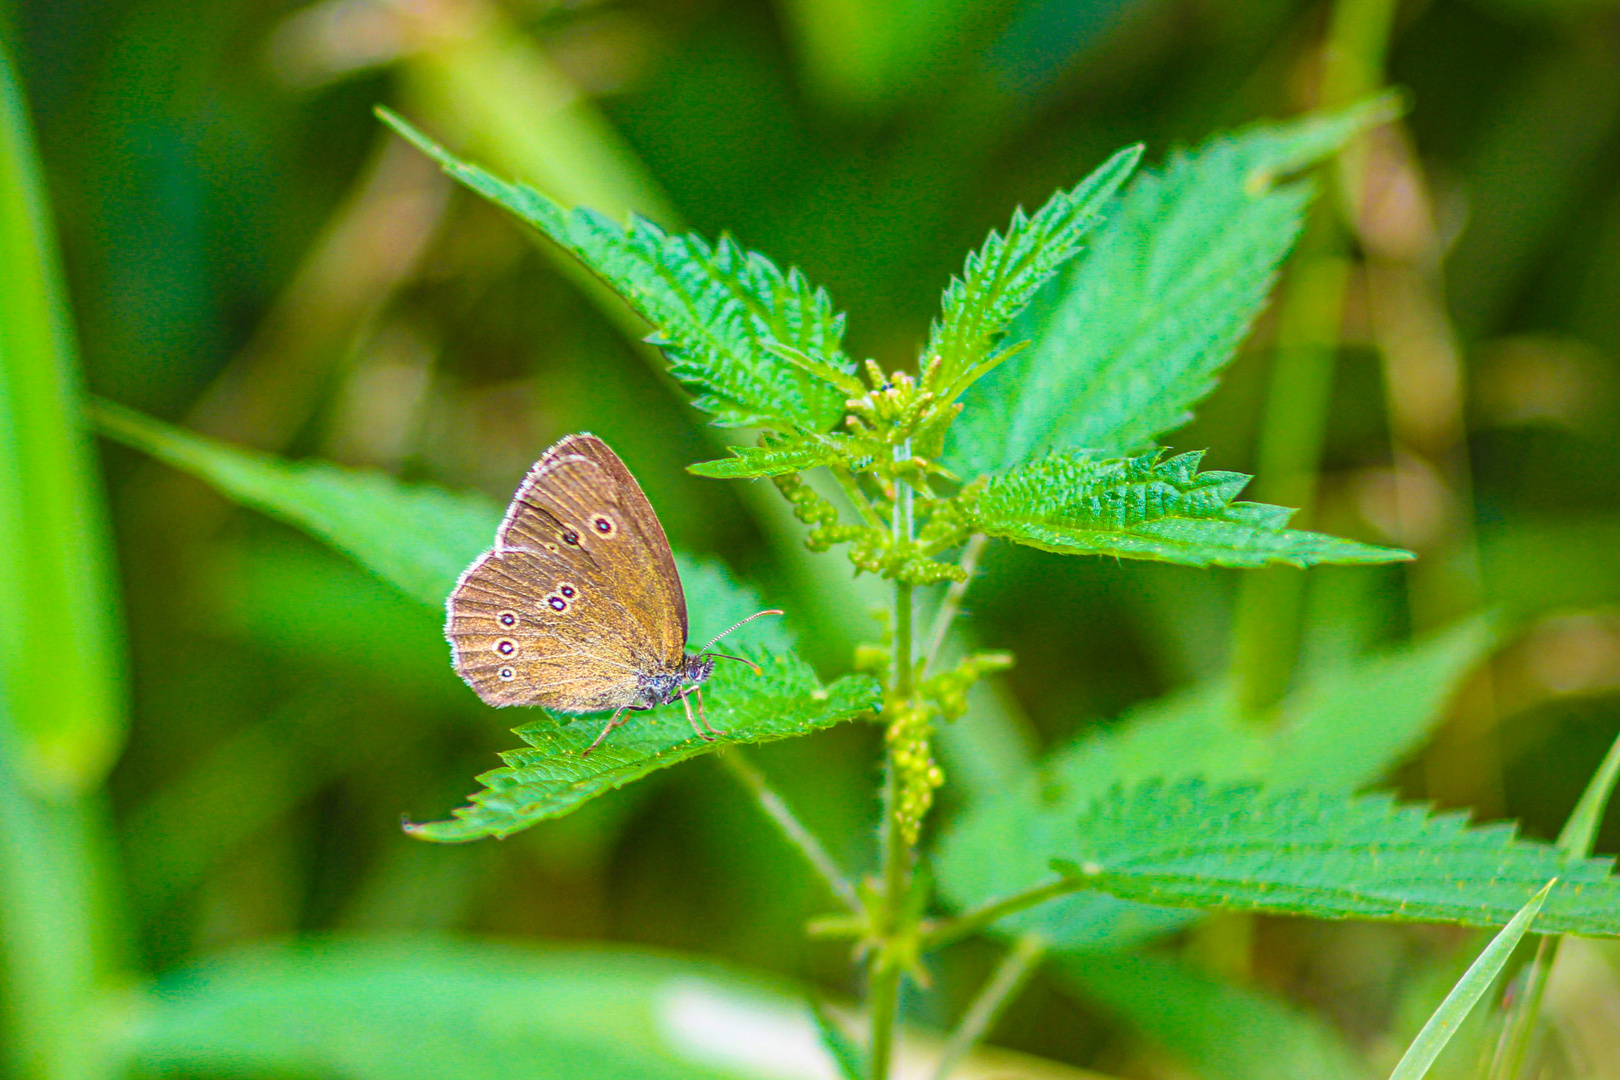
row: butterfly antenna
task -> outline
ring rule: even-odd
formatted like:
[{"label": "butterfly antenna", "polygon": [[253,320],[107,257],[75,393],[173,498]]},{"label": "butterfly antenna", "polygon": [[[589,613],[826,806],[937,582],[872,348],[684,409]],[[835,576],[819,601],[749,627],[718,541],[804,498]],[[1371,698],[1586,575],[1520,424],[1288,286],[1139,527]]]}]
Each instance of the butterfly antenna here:
[{"label": "butterfly antenna", "polygon": [[744,658],[728,654],[712,653],[707,652],[701,655],[708,657],[731,659],[745,664],[753,669],[756,675],[762,675],[763,671],[757,664]]},{"label": "butterfly antenna", "polygon": [[[784,611],[777,609],[769,609],[754,614],[736,623],[710,640],[699,652],[700,655],[707,654],[710,647],[719,640],[754,619],[767,615],[785,615]],[[717,656],[741,661],[755,667],[756,673],[759,673],[760,669],[749,661],[724,654],[711,654]]]}]

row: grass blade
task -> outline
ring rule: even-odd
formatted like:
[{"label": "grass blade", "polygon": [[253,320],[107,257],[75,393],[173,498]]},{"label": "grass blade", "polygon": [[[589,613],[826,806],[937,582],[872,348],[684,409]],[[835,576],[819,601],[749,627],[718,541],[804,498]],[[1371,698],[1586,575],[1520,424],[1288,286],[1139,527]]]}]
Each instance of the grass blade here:
[{"label": "grass blade", "polygon": [[1465,973],[1422,1029],[1392,1073],[1390,1080],[1421,1080],[1474,1005],[1495,979],[1546,900],[1556,882],[1555,877],[1541,888],[1491,941]]},{"label": "grass blade", "polygon": [[121,620],[98,475],[84,423],[74,338],[57,260],[55,239],[22,95],[9,59],[0,45],[0,684],[17,737],[15,750],[17,774],[31,787],[57,795],[88,790],[99,782],[116,757],[124,736],[124,658],[118,630]]}]

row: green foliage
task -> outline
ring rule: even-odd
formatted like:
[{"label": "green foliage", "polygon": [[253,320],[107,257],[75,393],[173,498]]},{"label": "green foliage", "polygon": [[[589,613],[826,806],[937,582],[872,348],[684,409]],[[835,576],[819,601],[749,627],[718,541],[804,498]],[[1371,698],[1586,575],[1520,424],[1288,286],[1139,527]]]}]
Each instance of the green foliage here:
[{"label": "green foliage", "polygon": [[470,797],[474,805],[456,810],[456,820],[407,826],[407,831],[423,839],[450,842],[508,835],[543,820],[567,814],[589,799],[665,767],[728,746],[798,737],[875,710],[881,705],[881,687],[867,676],[848,676],[824,687],[805,663],[789,655],[776,655],[764,650],[744,650],[764,670],[760,676],[739,664],[718,668],[703,690],[709,725],[721,734],[714,741],[705,741],[692,730],[681,705],[675,702],[649,711],[629,714],[628,722],[586,756],[581,753],[597,738],[603,721],[579,720],[561,728],[552,720],[536,721],[515,730],[530,747],[501,754],[507,765],[477,778],[486,788]]},{"label": "green foliage", "polygon": [[1100,222],[1100,211],[1138,164],[1143,148],[1139,145],[1119,151],[1071,191],[1057,193],[1032,217],[1016,211],[1004,237],[993,231],[980,250],[969,255],[962,277],[953,279],[943,295],[941,317],[935,323],[922,356],[928,385],[945,402],[953,401],[967,386],[994,367],[1006,353],[991,354],[1010,322],[1060,267],[1080,251],[1083,238]]},{"label": "green foliage", "polygon": [[[765,676],[723,666],[705,687],[710,723],[728,731],[727,737],[710,745],[691,734],[679,705],[640,714],[588,757],[578,756],[600,729],[586,721],[563,728],[546,719],[517,729],[533,749],[513,751],[506,757],[511,768],[488,773],[480,780],[498,791],[480,793],[457,821],[413,827],[414,834],[434,840],[463,840],[485,835],[505,835],[534,822],[566,813],[595,795],[724,744],[768,741],[807,733],[873,709],[881,694],[870,678],[850,676],[824,688],[807,666],[789,652],[786,632],[764,621],[739,630],[735,643],[755,643]],[[176,429],[104,402],[96,410],[103,430],[213,484],[240,502],[262,509],[322,539],[417,600],[438,608],[466,564],[491,543],[500,511],[481,496],[455,495],[424,485],[406,485],[386,475],[319,464],[287,463]],[[717,631],[761,609],[757,596],[733,583],[717,566],[676,556],[695,626]]]},{"label": "green foliage", "polygon": [[1218,136],[1191,153],[1178,153],[1161,169],[1140,173],[1108,214],[1085,255],[1039,295],[1009,332],[1034,344],[981,381],[964,397],[965,413],[952,431],[946,464],[963,475],[996,471],[1028,461],[1049,449],[1088,449],[1103,457],[1134,453],[1191,418],[1190,409],[1210,392],[1265,301],[1277,271],[1299,232],[1313,189],[1305,182],[1276,185],[1276,178],[1328,155],[1359,131],[1389,117],[1392,101],[1379,98],[1340,113]]},{"label": "green foliage", "polygon": [[582,1077],[660,1080],[742,1080],[760,1075],[760,1056],[725,1034],[784,1028],[815,1044],[808,1010],[788,990],[711,963],[609,948],[525,949],[423,937],[386,944],[343,942],[249,951],[170,975],[144,992],[127,1038],[131,1062],[145,1075],[247,1073],[348,1077],[352,1080],[578,1080]]},{"label": "green foliage", "polygon": [[104,500],[84,419],[74,334],[60,274],[54,232],[26,106],[4,35],[0,33],[0,1072],[17,1077],[73,1077],[109,1075],[103,1040],[92,1037],[83,1018],[99,1014],[101,988],[121,976],[122,946],[110,859],[104,834],[105,779],[125,740],[126,677],[121,615]]},{"label": "green foliage", "polygon": [[[56,796],[93,789],[112,764],[124,739],[123,656],[118,634],[120,618],[101,495],[84,420],[73,328],[62,285],[54,233],[25,104],[7,51],[0,43],[0,690],[16,733],[19,776],[33,790]],[[66,670],[60,663],[64,642],[70,642],[75,662]]]},{"label": "green foliage", "polygon": [[1324,563],[1379,563],[1412,558],[1410,553],[1287,528],[1288,508],[1232,501],[1251,478],[1234,472],[1196,472],[1202,452],[1186,453],[1161,461],[1158,451],[1132,458],[1101,461],[1082,453],[1056,452],[992,479],[970,510],[970,527],[993,536],[1064,554],[1096,554],[1149,559],[1198,566],[1256,567],[1278,562],[1301,567]]},{"label": "green foliage", "polygon": [[1083,997],[1126,1021],[1129,1026],[1207,1080],[1366,1080],[1367,1070],[1333,1027],[1257,989],[1222,983],[1173,962],[1153,957],[1098,951],[1056,958],[1055,965],[1059,978],[1077,988]]},{"label": "green foliage", "polygon": [[[1416,747],[1464,676],[1495,642],[1488,625],[1474,620],[1432,638],[1317,674],[1286,700],[1267,723],[1245,716],[1225,683],[1203,686],[1137,709],[1103,732],[1090,732],[1048,756],[1025,782],[973,807],[941,835],[935,861],[942,897],[963,911],[1033,888],[1051,879],[1049,853],[1071,834],[1075,818],[1114,785],[1198,776],[1220,783],[1255,779],[1272,785],[1348,793],[1373,781]],[[1128,905],[1105,895],[1068,896],[1001,920],[998,933],[1041,933],[1060,948],[1100,948],[1159,933],[1185,923],[1187,913]]]},{"label": "green foliage", "polygon": [[1478,926],[1505,925],[1550,878],[1560,878],[1535,925],[1541,931],[1620,937],[1620,880],[1611,875],[1612,859],[1570,859],[1549,844],[1517,840],[1510,824],[1468,828],[1466,814],[1432,814],[1423,807],[1399,807],[1390,795],[1348,796],[1304,790],[1274,791],[1254,786],[1217,786],[1197,779],[1114,789],[1079,819],[1079,835],[1053,866],[1076,885],[1144,903],[1258,911],[1316,917],[1450,922]]},{"label": "green foliage", "polygon": [[441,164],[447,173],[541,231],[613,288],[656,330],[652,342],[663,347],[671,360],[670,371],[697,395],[693,403],[723,426],[764,426],[818,432],[830,430],[842,417],[842,395],[833,386],[774,356],[770,346],[785,345],[841,371],[852,370],[840,349],[844,319],[833,310],[826,291],[812,288],[796,269],[785,275],[764,256],[744,251],[726,236],[712,247],[698,236],[672,236],[637,215],[624,227],[589,209],[566,210],[535,189],[502,181],[482,169],[461,162],[391,112],[379,110],[384,120]]},{"label": "green foliage", "polygon": [[717,479],[735,479],[768,476],[785,476],[819,466],[840,465],[851,459],[851,440],[834,434],[804,436],[794,439],[770,440],[757,447],[731,447],[733,458],[699,463],[688,466],[688,471],[696,475]]},{"label": "green foliage", "polygon": [[1391,1074],[1390,1080],[1421,1080],[1466,1019],[1474,1006],[1496,979],[1544,905],[1557,881],[1549,880],[1493,938],[1425,1024]]},{"label": "green foliage", "polygon": [[455,494],[427,485],[409,485],[381,472],[349,469],[323,463],[291,463],[178,429],[108,402],[99,402],[92,411],[101,432],[211,483],[239,503],[264,511],[325,541],[415,599],[439,608],[461,572],[480,552],[490,547],[501,511],[483,496]]},{"label": "green foliage", "polygon": [[[1072,191],[1059,193],[1031,217],[1018,212],[1004,237],[994,233],[947,289],[917,376],[867,362],[864,387],[838,349],[843,326],[821,291],[724,239],[714,249],[695,237],[672,237],[636,218],[624,229],[586,210],[567,211],[539,193],[465,164],[385,110],[382,117],[460,181],[533,225],[581,260],[650,321],[673,359],[672,369],[720,423],[773,429],[758,447],[733,449],[733,459],[699,463],[691,471],[714,478],[773,477],[811,531],[807,543],[818,552],[843,542],[855,567],[918,586],[962,577],[960,569],[936,558],[976,531],[1061,553],[1156,559],[1199,566],[1385,562],[1409,555],[1286,528],[1286,509],[1231,501],[1247,479],[1227,472],[1196,476],[1197,455],[1105,460],[1100,454],[1063,452],[943,496],[934,490],[934,477],[961,482],[939,462],[964,389],[999,367],[995,392],[981,391],[967,404],[969,440],[981,450],[968,464],[1023,463],[1036,443],[1073,440],[1072,422],[1056,440],[1051,425],[1075,416],[1093,419],[1110,452],[1136,447],[1171,424],[1123,430],[1159,409],[1176,422],[1210,387],[1257,308],[1295,232],[1309,193],[1302,185],[1267,195],[1273,175],[1324,155],[1389,109],[1375,101],[1340,115],[1255,131],[1182,161],[1163,190],[1139,183],[1121,207],[1129,229],[1115,246],[1132,254],[1088,260],[1107,274],[1137,283],[1114,298],[1130,313],[1088,312],[1085,326],[1029,325],[1004,346],[1009,324],[1068,260],[1140,158],[1140,146],[1120,151]],[[1028,339],[1096,339],[1119,324],[1138,350],[1112,369],[1041,345],[1009,364]],[[822,465],[836,471],[862,520],[844,524],[837,509],[798,481],[797,472]],[[1031,434],[1006,418],[1011,408],[1048,410],[1042,432]],[[900,529],[893,513],[903,487],[917,496]],[[1139,266],[1144,234],[1163,242],[1163,250]],[[1055,373],[1078,382],[1050,386]],[[1077,400],[1076,385],[1096,396]],[[841,418],[849,434],[831,434]]]},{"label": "green foliage", "polygon": [[[211,942],[363,926],[380,939],[421,925],[672,940],[790,967],[813,883],[783,863],[748,809],[707,787],[689,831],[638,806],[635,789],[511,842],[447,849],[388,836],[400,809],[441,810],[474,785],[466,755],[497,716],[446,665],[439,604],[448,576],[487,542],[499,504],[468,498],[465,530],[445,520],[457,496],[262,457],[238,470],[225,453],[192,455],[217,485],[343,545],[389,582],[210,499],[160,502],[150,466],[110,453],[116,560],[100,530],[95,452],[86,446],[69,347],[48,362],[10,367],[42,327],[83,341],[95,386],[163,416],[205,415],[210,430],[304,456],[391,462],[404,476],[515,476],[521,440],[603,428],[635,464],[673,535],[702,536],[773,575],[771,602],[816,614],[827,681],[860,633],[894,710],[937,719],[972,703],[942,803],[977,814],[973,801],[1017,789],[1009,813],[1052,814],[1055,837],[1131,769],[1346,792],[1414,745],[1442,693],[1423,680],[1424,647],[1341,671],[1263,714],[1239,716],[1224,685],[1136,711],[1159,720],[1087,739],[1071,770],[1026,788],[1029,741],[1111,701],[1237,655],[1244,701],[1272,700],[1255,671],[1285,680],[1293,617],[1246,618],[1223,651],[1233,575],[985,559],[975,499],[1050,452],[1129,459],[1161,442],[1209,388],[1256,309],[1311,190],[1289,181],[1344,140],[1345,125],[1305,121],[1219,139],[1152,167],[1084,223],[1068,192],[971,255],[942,312],[928,309],[994,193],[1108,159],[1108,140],[1198,131],[1213,114],[1295,108],[1308,71],[1321,101],[1376,83],[1387,54],[1423,90],[1424,115],[1405,130],[1380,131],[1343,163],[1376,166],[1354,221],[1319,206],[1302,288],[1284,294],[1289,311],[1394,257],[1414,274],[1373,274],[1375,309],[1425,312],[1435,336],[1371,324],[1393,370],[1446,333],[1444,298],[1470,363],[1465,418],[1446,395],[1383,386],[1361,346],[1334,340],[1336,295],[1267,327],[1249,364],[1185,446],[1244,456],[1266,366],[1275,374],[1260,443],[1313,433],[1325,416],[1290,361],[1352,347],[1347,377],[1334,384],[1322,521],[1379,523],[1385,414],[1438,480],[1435,529],[1412,528],[1425,559],[1408,570],[1311,575],[1310,605],[1331,606],[1304,651],[1343,654],[1410,621],[1502,604],[1532,616],[1563,602],[1589,609],[1533,625],[1486,722],[1537,736],[1481,775],[1476,762],[1436,752],[1410,774],[1544,810],[1571,796],[1613,703],[1586,692],[1602,688],[1620,410],[1603,408],[1619,337],[1612,38],[1592,2],[1435,6],[1435,20],[1345,0],[1301,20],[1298,4],[1214,5],[1209,18],[1143,27],[1120,2],[869,4],[796,0],[776,19],[638,34],[590,5],[430,5],[476,17],[413,20],[405,39],[233,0],[140,6],[136,18],[84,19],[82,4],[13,4],[1,35],[38,82],[42,175],[66,185],[45,209],[28,146],[0,146],[0,1071],[19,1080],[89,1080],[90,1076],[832,1076],[800,996],[701,967],[581,949],[545,957],[427,941],[269,953],[193,966]],[[846,1074],[885,1061],[884,1018],[917,1012],[925,987],[908,943],[931,934],[929,866],[897,839],[873,844],[875,732],[845,730],[768,749],[760,766],[783,790],[749,799],[824,856],[814,869],[853,913],[873,990],[860,1050],[827,1027]],[[1388,927],[1267,937],[1259,975],[1287,968],[1303,1000],[1335,993],[1333,1012],[1380,1060],[1394,1026],[1382,990],[1427,1004],[1455,935],[1394,934]],[[1260,998],[1096,960],[1190,1073],[1327,1075]],[[541,230],[513,228],[483,199],[448,199],[437,169],[379,130],[366,137],[370,95],[405,102],[428,132],[556,201],[524,196]],[[1049,991],[1076,982],[1074,943],[1191,912],[1087,893],[1042,908],[1062,966],[1000,1037],[1026,1043],[1071,1016]],[[766,430],[729,454],[731,436],[688,432],[686,400],[625,366],[666,360],[659,348],[604,349],[614,329],[668,342],[667,357],[724,424],[756,418]],[[807,519],[794,530],[769,484],[677,504],[653,449],[714,442],[697,472],[773,478]],[[141,721],[111,791],[104,779],[123,732],[118,699],[98,720],[80,692],[98,682],[122,694],[119,635],[128,631]],[[879,586],[783,556],[790,531],[888,578],[892,607],[880,631],[865,617]],[[680,564],[697,624],[746,596],[719,566]],[[1053,879],[1015,826],[988,833],[988,874]],[[854,378],[822,282],[866,318],[860,341],[884,360]],[[1405,941],[1395,979],[1332,985],[1352,937],[1357,961]],[[1034,646],[996,694],[976,686],[1012,626]],[[1425,163],[1447,161],[1470,217],[1456,245]],[[1109,506],[1060,485],[1026,494],[1089,527]],[[1564,846],[1585,847],[1602,816],[1605,769],[1571,817]],[[927,957],[936,984],[955,1002],[981,950]],[[54,216],[69,247],[77,324],[71,327],[51,268]],[[46,289],[12,273],[18,223],[34,228]],[[998,971],[950,1044],[993,1028]],[[126,621],[106,584],[120,567],[134,599]],[[926,765],[927,722],[911,725],[906,755]],[[41,752],[32,731],[83,729]],[[1065,1045],[1118,1047],[1117,1027]],[[273,81],[231,76],[268,56]],[[1035,1061],[988,1072],[1068,1073]],[[117,933],[121,910],[138,921],[131,948]],[[1304,575],[1266,574],[1245,584],[1297,583]]]}]

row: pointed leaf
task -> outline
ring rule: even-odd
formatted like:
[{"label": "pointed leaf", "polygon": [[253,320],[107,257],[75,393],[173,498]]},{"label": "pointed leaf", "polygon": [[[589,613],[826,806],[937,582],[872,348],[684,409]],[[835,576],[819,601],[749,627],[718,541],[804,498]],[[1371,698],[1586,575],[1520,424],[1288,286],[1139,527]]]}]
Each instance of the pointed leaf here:
[{"label": "pointed leaf", "polygon": [[1053,865],[1075,885],[1150,904],[1258,911],[1333,919],[1350,918],[1504,926],[1551,877],[1559,880],[1534,924],[1536,931],[1620,937],[1620,880],[1612,876],[1612,859],[1570,859],[1551,845],[1516,839],[1512,825],[1468,826],[1466,814],[1434,814],[1421,806],[1398,806],[1390,795],[1351,796],[1305,791],[1268,791],[1255,786],[1215,786],[1196,778],[1167,784],[1154,780],[1129,790],[1117,788],[1080,817],[1078,835]]},{"label": "pointed leaf", "polygon": [[859,451],[852,439],[834,435],[819,435],[775,440],[757,447],[731,447],[733,458],[697,463],[687,467],[689,472],[704,477],[724,479],[787,475],[820,466],[840,463]]},{"label": "pointed leaf", "polygon": [[1209,393],[1266,300],[1277,269],[1293,246],[1313,191],[1307,182],[1274,185],[1276,178],[1333,152],[1357,132],[1390,116],[1395,105],[1385,97],[1333,114],[1216,137],[1191,153],[1177,153],[1159,170],[1139,174],[1113,206],[1106,208],[1107,222],[1091,239],[1088,253],[1041,291],[1008,332],[1036,343],[975,385],[965,398],[966,410],[952,429],[945,463],[965,477],[1007,468],[1055,448],[1082,447],[1110,456],[1137,452],[1190,419],[1192,408]]},{"label": "pointed leaf", "polygon": [[656,331],[650,340],[664,348],[671,361],[670,372],[697,395],[694,403],[722,426],[762,426],[785,430],[829,431],[842,417],[845,395],[834,386],[774,354],[773,345],[786,346],[841,372],[853,370],[840,348],[844,322],[824,290],[812,287],[796,269],[784,274],[763,255],[746,252],[727,236],[712,246],[695,235],[673,236],[634,214],[626,227],[586,208],[567,210],[533,188],[503,181],[484,170],[462,162],[386,109],[378,112],[387,123],[438,162],[449,175],[541,231],[619,293]]},{"label": "pointed leaf", "polygon": [[1196,472],[1201,453],[1188,453],[1160,461],[1158,451],[1129,459],[1097,460],[1079,452],[1058,452],[994,478],[974,505],[974,528],[987,534],[1063,554],[1099,554],[1203,566],[1256,567],[1274,563],[1305,566],[1327,563],[1378,563],[1411,559],[1410,553],[1287,528],[1288,509],[1262,504],[1232,501],[1250,478],[1234,472]]},{"label": "pointed leaf", "polygon": [[[13,748],[20,777],[30,789],[55,798],[96,788],[116,758],[125,734],[125,694],[118,593],[98,469],[83,414],[84,402],[72,321],[61,276],[56,241],[25,102],[8,51],[0,41],[0,687],[16,737]],[[63,665],[63,643],[71,643],[73,662]]]},{"label": "pointed leaf", "polygon": [[[408,485],[385,473],[344,468],[320,462],[294,464],[174,427],[103,400],[92,407],[101,432],[212,484],[235,501],[259,509],[323,540],[414,599],[440,610],[463,569],[491,545],[502,511],[495,503],[475,493],[454,493],[429,485]],[[718,563],[675,553],[697,641],[765,607],[753,590],[735,584]],[[786,650],[792,639],[779,621],[760,620],[738,630],[732,641]]]},{"label": "pointed leaf", "polygon": [[350,469],[323,463],[291,463],[167,425],[104,400],[95,404],[93,414],[102,433],[215,485],[237,502],[253,507],[304,530],[335,547],[415,599],[439,608],[467,564],[489,547],[502,511],[484,496],[452,493],[430,485],[409,485],[381,472]]},{"label": "pointed leaf", "polygon": [[969,255],[962,277],[953,279],[944,294],[941,317],[934,324],[923,364],[940,363],[931,386],[948,401],[965,386],[957,383],[977,361],[982,360],[1013,319],[1062,265],[1080,251],[1082,239],[1101,221],[1100,211],[1139,162],[1143,148],[1139,145],[1120,150],[1071,191],[1059,191],[1032,217],[1016,211],[1004,237],[993,231],[980,250]]},{"label": "pointed leaf", "polygon": [[[1271,723],[1262,726],[1243,714],[1226,683],[1207,684],[1139,707],[1105,730],[1091,729],[1069,745],[1050,753],[1032,776],[995,798],[976,805],[942,834],[935,861],[941,893],[955,908],[966,910],[1037,887],[1051,878],[1046,855],[1088,805],[1115,785],[1201,775],[1213,781],[1262,780],[1272,784],[1347,793],[1375,780],[1414,750],[1464,677],[1496,642],[1490,624],[1474,619],[1441,634],[1316,674],[1281,705]],[[1064,897],[999,921],[995,929],[1002,934],[1040,933],[1059,948],[1106,948],[1185,925],[1191,913],[1128,903],[1106,895],[1087,893]]]},{"label": "pointed leaf", "polygon": [[548,718],[514,730],[530,747],[501,754],[506,766],[478,777],[485,789],[470,797],[473,805],[456,810],[454,820],[407,826],[409,833],[429,841],[458,842],[489,836],[503,837],[541,821],[570,812],[587,800],[654,771],[725,746],[771,741],[803,735],[879,708],[882,690],[874,680],[863,676],[848,676],[824,688],[807,664],[790,655],[777,655],[765,650],[744,650],[764,671],[758,675],[739,664],[720,667],[703,689],[708,721],[722,735],[709,742],[695,734],[678,702],[636,714],[585,757],[580,754],[595,740],[607,718],[581,719],[563,727]]}]

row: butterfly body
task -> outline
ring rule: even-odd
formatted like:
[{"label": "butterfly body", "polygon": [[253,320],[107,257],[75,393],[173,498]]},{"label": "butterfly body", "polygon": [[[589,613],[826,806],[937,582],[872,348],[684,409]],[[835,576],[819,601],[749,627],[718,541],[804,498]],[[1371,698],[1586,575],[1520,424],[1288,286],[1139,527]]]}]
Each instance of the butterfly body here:
[{"label": "butterfly body", "polygon": [[709,657],[688,653],[679,667],[671,671],[643,674],[640,679],[641,692],[639,701],[630,705],[631,709],[646,709],[669,703],[677,698],[684,687],[701,685],[713,672],[714,660]]},{"label": "butterfly body", "polygon": [[560,440],[529,470],[497,531],[494,546],[464,571],[448,598],[446,630],[455,670],[487,704],[500,707],[528,704],[571,715],[615,710],[610,730],[626,710],[644,710],[685,698],[713,673],[713,655],[686,651],[687,617],[684,594],[665,533],[638,483],[613,451],[597,437],[579,433]]}]

